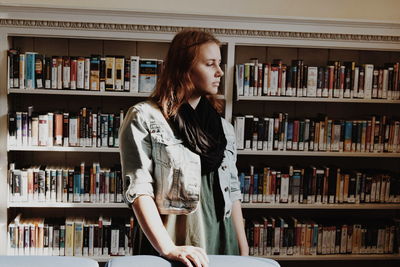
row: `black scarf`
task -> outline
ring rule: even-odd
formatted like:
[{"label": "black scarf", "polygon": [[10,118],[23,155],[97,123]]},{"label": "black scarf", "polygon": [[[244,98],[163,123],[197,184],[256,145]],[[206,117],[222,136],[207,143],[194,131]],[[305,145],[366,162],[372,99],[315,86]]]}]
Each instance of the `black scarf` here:
[{"label": "black scarf", "polygon": [[224,155],[224,151],[227,143],[222,125],[221,117],[211,104],[206,97],[201,97],[196,109],[193,109],[190,104],[186,103],[182,104],[176,116],[171,119],[174,129],[178,135],[183,141],[185,146],[195,153],[199,155],[201,159],[201,166],[202,174],[207,174],[218,169],[222,162]]}]

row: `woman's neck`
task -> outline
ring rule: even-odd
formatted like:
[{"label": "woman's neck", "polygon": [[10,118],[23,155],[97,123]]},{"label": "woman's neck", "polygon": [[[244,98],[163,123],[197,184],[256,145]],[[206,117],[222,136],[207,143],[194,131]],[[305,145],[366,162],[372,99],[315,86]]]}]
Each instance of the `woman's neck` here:
[{"label": "woman's neck", "polygon": [[201,97],[202,96],[191,96],[188,101],[188,102],[194,110],[195,108],[196,110],[196,108],[200,101]]}]

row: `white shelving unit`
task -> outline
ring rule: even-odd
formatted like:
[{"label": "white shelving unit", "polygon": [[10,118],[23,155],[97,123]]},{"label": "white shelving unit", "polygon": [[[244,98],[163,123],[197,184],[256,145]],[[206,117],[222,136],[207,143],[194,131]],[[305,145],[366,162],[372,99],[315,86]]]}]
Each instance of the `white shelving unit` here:
[{"label": "white shelving unit", "polygon": [[263,156],[267,155],[272,156],[308,156],[313,157],[311,156],[320,157],[360,157],[381,158],[400,158],[400,153],[372,153],[350,152],[334,152],[312,151],[272,151],[250,150],[238,150],[238,155],[248,155]]},{"label": "white shelving unit", "polygon": [[[8,94],[29,94],[36,95],[34,94],[43,95],[65,95],[88,96],[98,96],[121,97],[145,98],[150,97],[150,93],[141,93],[121,92],[117,92],[105,91],[105,92],[86,90],[67,90],[45,89],[16,89],[8,88]],[[219,94],[217,97],[219,99],[225,99],[224,95]]]},{"label": "white shelving unit", "polygon": [[122,97],[145,97],[143,98],[150,96],[150,93],[141,93],[121,92],[117,92],[105,91],[105,92],[86,90],[72,90],[40,89],[8,89],[8,93],[11,94],[29,94],[52,95],[66,95],[89,96],[99,96]]},{"label": "white shelving unit", "polygon": [[86,152],[115,153],[119,153],[119,148],[115,147],[62,147],[52,146],[54,147],[38,146],[29,146],[25,147],[8,147],[8,151],[30,151],[34,152],[35,151],[56,152]]},{"label": "white shelving unit", "polygon": [[369,203],[361,204],[303,204],[296,204],[288,203],[290,204],[280,203],[242,203],[242,208],[249,209],[288,209],[286,210],[295,209],[299,209],[322,210],[326,209],[328,210],[332,209],[339,210],[381,210],[379,209],[386,210],[398,210],[400,206],[399,203],[389,204],[381,203],[383,204],[376,203],[378,204],[367,204]]},{"label": "white shelving unit", "polygon": [[371,260],[375,261],[382,260],[400,260],[400,255],[383,254],[379,255],[348,255],[338,254],[334,254],[332,255],[319,255],[313,256],[313,255],[291,256],[269,256],[266,258],[271,258],[276,260],[279,261],[308,261],[312,260],[319,261],[348,261]]},{"label": "white shelving unit", "polygon": [[332,103],[349,103],[356,104],[354,103],[373,104],[400,104],[400,100],[375,99],[368,99],[346,98],[325,98],[303,97],[293,97],[271,96],[238,96],[236,101],[271,101],[271,102],[275,101],[280,102],[309,102]]},{"label": "white shelving unit", "polygon": [[[20,98],[24,99],[23,106],[30,104],[30,97],[44,97],[59,95],[64,98],[73,98],[67,106],[72,108],[85,103],[85,99],[96,96],[101,106],[116,105],[125,101],[131,105],[150,95],[137,93],[52,90],[31,90],[9,89],[7,83],[7,58],[6,53],[15,39],[28,50],[49,51],[48,53],[116,53],[121,49],[122,53],[130,54],[134,51],[145,57],[162,57],[175,33],[185,27],[196,27],[203,28],[215,34],[221,41],[226,49],[223,57],[226,62],[226,76],[224,92],[217,97],[225,100],[225,118],[231,120],[237,106],[244,104],[249,112],[263,104],[261,111],[267,112],[269,104],[287,104],[296,106],[295,111],[302,112],[300,105],[348,103],[367,104],[376,104],[395,110],[396,104],[400,104],[398,100],[382,100],[279,97],[238,97],[236,102],[234,95],[234,67],[237,62],[253,56],[259,56],[266,61],[271,61],[272,57],[280,54],[285,57],[305,55],[310,59],[314,56],[310,51],[314,51],[318,54],[339,55],[344,58],[364,57],[368,55],[379,63],[381,57],[388,61],[397,59],[400,52],[400,25],[391,23],[373,22],[276,18],[262,18],[168,14],[148,14],[141,12],[109,12],[96,10],[38,9],[31,7],[15,7],[0,5],[4,16],[0,16],[0,189],[0,224],[7,224],[10,219],[7,212],[14,209],[49,208],[49,213],[58,208],[72,209],[77,208],[127,208],[124,203],[11,203],[7,201],[7,171],[11,153],[31,153],[36,161],[36,152],[45,152],[38,159],[51,160],[55,152],[69,153],[74,152],[94,152],[99,158],[119,152],[118,148],[54,147],[8,147],[7,142],[7,113]],[[327,158],[348,157],[352,159],[374,158],[395,159],[400,158],[400,153],[352,153],[289,151],[254,151],[238,150],[238,164],[244,156],[287,157],[320,157]],[[289,210],[343,210],[400,210],[399,204],[384,204],[346,205],[342,204],[324,205],[243,203],[244,209],[280,209],[290,212]],[[400,260],[399,255],[320,255],[318,256],[271,256],[271,258],[284,261],[335,260],[341,261],[366,260]],[[6,252],[6,235],[3,231],[0,235],[0,255]],[[90,257],[101,262],[107,262],[111,257]],[[81,158],[89,157],[90,153],[82,153]],[[243,46],[248,52],[240,52]],[[44,105],[53,105],[44,101]]]},{"label": "white shelving unit", "polygon": [[124,203],[70,203],[48,202],[8,202],[8,208],[100,208],[98,209],[107,208],[128,208],[128,206]]}]

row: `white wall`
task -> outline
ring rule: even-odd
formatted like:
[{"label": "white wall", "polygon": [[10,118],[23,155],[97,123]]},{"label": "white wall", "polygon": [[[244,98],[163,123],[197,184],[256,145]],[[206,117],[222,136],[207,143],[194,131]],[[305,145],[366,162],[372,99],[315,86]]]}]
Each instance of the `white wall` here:
[{"label": "white wall", "polygon": [[202,14],[254,16],[260,17],[267,16],[301,17],[318,18],[325,18],[359,20],[388,21],[400,23],[400,0],[288,0],[148,0],[144,1],[130,0],[98,0],[94,1],[82,0],[38,0],[34,1],[26,0],[0,0],[0,4],[18,5],[25,6],[41,6],[50,7],[73,8],[115,10],[126,10],[175,13],[196,14]]}]

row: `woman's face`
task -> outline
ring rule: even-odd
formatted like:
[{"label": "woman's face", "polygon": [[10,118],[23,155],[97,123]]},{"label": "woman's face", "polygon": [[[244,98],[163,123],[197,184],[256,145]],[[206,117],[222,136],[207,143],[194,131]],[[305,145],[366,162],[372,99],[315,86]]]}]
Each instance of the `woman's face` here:
[{"label": "woman's face", "polygon": [[199,49],[199,54],[197,59],[190,73],[191,78],[194,85],[196,89],[195,94],[197,95],[201,95],[216,94],[220,83],[220,79],[224,74],[220,67],[221,59],[220,49],[218,45],[214,42],[210,42],[201,45]]}]

